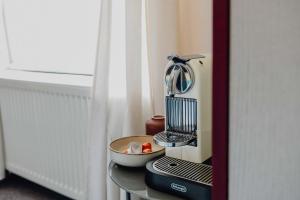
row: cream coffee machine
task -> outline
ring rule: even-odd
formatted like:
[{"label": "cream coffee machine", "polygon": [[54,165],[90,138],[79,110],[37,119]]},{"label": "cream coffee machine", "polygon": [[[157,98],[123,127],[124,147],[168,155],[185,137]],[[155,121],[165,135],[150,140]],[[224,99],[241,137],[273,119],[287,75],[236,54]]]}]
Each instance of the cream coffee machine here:
[{"label": "cream coffee machine", "polygon": [[212,184],[211,166],[203,163],[206,160],[211,157],[212,152],[211,129],[212,110],[211,106],[212,102],[212,74],[211,57],[207,55],[179,56],[174,55],[168,57],[169,62],[166,67],[164,79],[165,91],[165,105],[166,125],[165,131],[159,133],[154,136],[154,142],[162,146],[166,147],[166,156],[149,162],[147,164],[146,182],[150,187],[177,195],[189,199],[210,199],[210,191]]}]

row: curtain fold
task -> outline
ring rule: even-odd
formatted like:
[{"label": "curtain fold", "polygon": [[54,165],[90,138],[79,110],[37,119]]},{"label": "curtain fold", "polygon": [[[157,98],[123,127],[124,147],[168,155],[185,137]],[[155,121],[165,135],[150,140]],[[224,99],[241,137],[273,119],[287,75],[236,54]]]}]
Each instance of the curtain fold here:
[{"label": "curtain fold", "polygon": [[126,129],[125,135],[139,134],[144,134],[144,126],[145,122],[140,120],[143,118],[142,97],[142,56],[141,52],[142,34],[141,25],[142,21],[141,18],[142,0],[126,0],[125,11],[125,21],[126,26],[125,28],[126,40],[125,44],[126,44],[125,52],[126,58],[126,96],[127,104]]},{"label": "curtain fold", "polygon": [[[91,113],[89,163],[88,200],[116,200],[120,199],[120,190],[111,180],[108,176],[107,167],[110,161],[110,156],[107,150],[109,143],[115,139],[124,136],[145,134],[145,123],[154,113],[163,113],[163,74],[166,62],[166,56],[171,52],[176,51],[176,42],[172,35],[176,30],[171,12],[176,12],[176,6],[173,6],[166,19],[164,11],[168,4],[154,0],[153,4],[151,0],[101,0],[101,10],[99,28],[99,34],[97,58],[94,82]],[[155,6],[160,8],[159,16],[150,19],[149,14],[156,15]],[[152,10],[149,13],[149,5]],[[165,31],[162,37],[159,35]]]},{"label": "curtain fold", "polygon": [[[2,45],[7,43],[7,40],[5,36],[6,29],[6,25],[4,23],[5,14],[4,11],[4,3],[2,0],[0,3],[0,27],[3,27],[3,30],[1,29],[4,33],[0,34],[0,70],[3,70],[4,66],[7,66],[9,62],[9,54],[6,48],[7,47],[8,49],[7,45]],[[4,179],[5,177],[5,164],[4,149],[3,130],[1,115],[0,116],[0,180]],[[1,109],[0,111],[1,113]]]},{"label": "curtain fold", "polygon": [[107,199],[107,187],[106,183],[107,173],[107,139],[108,135],[106,134],[107,128],[108,94],[108,76],[109,74],[107,68],[109,65],[110,32],[111,22],[111,0],[101,0],[101,4],[99,24],[99,32],[97,48],[97,57],[96,61],[93,96],[91,108],[92,108],[90,123],[89,152],[88,179],[88,200],[103,200]]},{"label": "curtain fold", "polygon": [[89,175],[88,188],[88,200],[95,200],[104,199],[116,200],[120,199],[120,189],[109,179],[108,174],[107,167],[110,161],[110,156],[107,150],[109,143],[113,140],[122,136],[145,134],[144,127],[146,119],[150,117],[150,104],[144,103],[146,91],[142,91],[143,85],[150,85],[142,79],[143,75],[142,56],[141,49],[142,45],[141,14],[142,4],[140,0],[102,0],[99,28],[99,38],[96,67],[95,73],[91,111],[89,167],[88,171]]},{"label": "curtain fold", "polygon": [[146,0],[146,14],[147,44],[149,64],[149,70],[151,94],[151,100],[153,105],[153,109],[154,113],[159,114],[164,114],[164,90],[163,86],[164,80],[164,73],[165,67],[167,63],[167,56],[173,53],[178,53],[178,23],[177,25],[178,17],[178,0]]}]

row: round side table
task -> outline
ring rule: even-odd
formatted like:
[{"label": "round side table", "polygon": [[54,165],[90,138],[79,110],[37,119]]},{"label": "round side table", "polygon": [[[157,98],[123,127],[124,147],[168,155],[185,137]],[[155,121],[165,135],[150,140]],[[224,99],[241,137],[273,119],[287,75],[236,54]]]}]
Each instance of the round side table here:
[{"label": "round side table", "polygon": [[184,199],[165,193],[152,189],[146,185],[145,180],[145,168],[134,168],[126,167],[118,165],[112,161],[111,160],[109,167],[109,174],[114,183],[126,191],[126,199],[129,200],[131,199],[131,195],[135,195],[135,196],[149,200],[182,200]]}]

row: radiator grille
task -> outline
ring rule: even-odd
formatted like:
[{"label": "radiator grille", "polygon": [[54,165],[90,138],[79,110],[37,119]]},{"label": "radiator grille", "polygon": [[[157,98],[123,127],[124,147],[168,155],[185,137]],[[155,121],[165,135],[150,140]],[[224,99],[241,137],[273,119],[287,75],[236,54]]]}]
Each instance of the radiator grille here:
[{"label": "radiator grille", "polygon": [[26,85],[22,86],[17,85],[9,88],[1,85],[0,90],[0,98],[1,116],[3,125],[3,135],[5,143],[5,164],[8,171],[12,172],[73,199],[86,199],[87,166],[88,140],[87,129],[89,117],[90,97],[79,91],[70,89],[61,89],[59,85],[47,88],[43,85],[33,84],[32,88]]},{"label": "radiator grille", "polygon": [[212,167],[208,165],[195,163],[187,161],[169,157],[166,156],[159,159],[153,163],[153,165],[154,169],[162,173],[163,173],[181,178],[192,181],[202,184],[210,186],[212,186]]}]

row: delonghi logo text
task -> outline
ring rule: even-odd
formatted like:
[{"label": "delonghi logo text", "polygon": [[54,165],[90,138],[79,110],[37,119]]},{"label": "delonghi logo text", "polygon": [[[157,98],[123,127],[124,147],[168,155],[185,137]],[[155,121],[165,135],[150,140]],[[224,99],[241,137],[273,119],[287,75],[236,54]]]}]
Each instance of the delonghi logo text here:
[{"label": "delonghi logo text", "polygon": [[184,193],[187,192],[187,188],[184,186],[174,183],[172,183],[171,186],[172,189],[179,191]]}]

